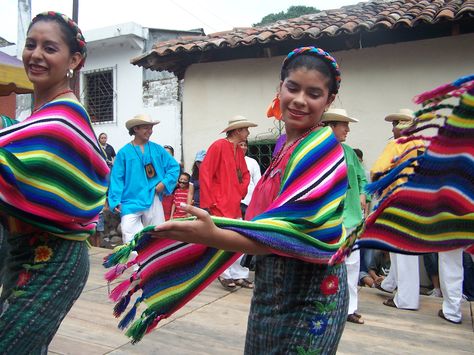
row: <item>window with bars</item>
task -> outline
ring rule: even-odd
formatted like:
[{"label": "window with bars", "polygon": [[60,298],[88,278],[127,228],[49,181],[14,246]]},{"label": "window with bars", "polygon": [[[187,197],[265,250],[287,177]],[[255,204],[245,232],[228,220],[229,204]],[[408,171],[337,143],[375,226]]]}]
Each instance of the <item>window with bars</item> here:
[{"label": "window with bars", "polygon": [[248,156],[253,158],[259,163],[260,167],[262,173],[267,169],[270,164],[272,158],[272,154],[275,146],[276,140],[259,140],[261,141],[248,142]]},{"label": "window with bars", "polygon": [[83,76],[84,80],[83,98],[84,104],[90,116],[92,122],[98,123],[101,122],[107,122],[114,121],[114,100],[116,95],[114,91],[113,68],[106,68],[98,70],[84,72]]}]

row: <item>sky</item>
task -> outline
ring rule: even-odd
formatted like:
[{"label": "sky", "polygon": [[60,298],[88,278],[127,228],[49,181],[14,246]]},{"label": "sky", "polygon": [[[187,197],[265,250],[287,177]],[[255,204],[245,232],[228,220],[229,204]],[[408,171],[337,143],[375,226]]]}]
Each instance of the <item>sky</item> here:
[{"label": "sky", "polygon": [[[289,6],[296,5],[312,6],[321,10],[338,8],[342,6],[358,3],[363,0],[229,0],[135,0],[131,1],[121,0],[79,0],[79,27],[84,31],[129,22],[135,22],[146,27],[167,29],[186,30],[198,28],[204,28],[206,34],[221,31],[230,30],[235,27],[251,27],[253,23],[259,22],[261,18],[269,14],[287,10]],[[17,36],[17,0],[0,0],[0,37],[15,43]],[[31,0],[32,16],[44,11],[53,10],[61,12],[72,17],[72,0]]]}]

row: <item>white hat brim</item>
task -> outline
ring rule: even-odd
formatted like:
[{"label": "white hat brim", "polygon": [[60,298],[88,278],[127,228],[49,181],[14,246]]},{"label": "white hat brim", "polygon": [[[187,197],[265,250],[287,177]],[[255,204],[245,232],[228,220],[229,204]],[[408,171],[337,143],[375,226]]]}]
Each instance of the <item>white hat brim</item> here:
[{"label": "white hat brim", "polygon": [[126,128],[129,130],[134,127],[140,125],[155,125],[160,123],[160,121],[147,121],[139,119],[132,119],[126,122]]},{"label": "white hat brim", "polygon": [[237,123],[229,125],[228,127],[224,129],[221,133],[224,133],[233,130],[241,128],[257,127],[258,125],[254,123],[250,122],[237,122]]},{"label": "white hat brim", "polygon": [[414,118],[411,116],[405,114],[397,113],[396,114],[392,114],[388,115],[385,117],[385,121],[389,122],[398,121],[412,121]]},{"label": "white hat brim", "polygon": [[320,122],[350,122],[355,123],[359,122],[359,120],[354,118],[342,115],[335,113],[329,112],[327,112],[323,114],[322,121]]}]

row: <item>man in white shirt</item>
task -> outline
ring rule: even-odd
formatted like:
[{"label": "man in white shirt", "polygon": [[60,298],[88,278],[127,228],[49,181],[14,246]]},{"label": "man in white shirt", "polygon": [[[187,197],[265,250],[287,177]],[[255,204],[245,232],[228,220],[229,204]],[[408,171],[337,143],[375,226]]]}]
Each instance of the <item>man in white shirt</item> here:
[{"label": "man in white shirt", "polygon": [[239,145],[242,149],[244,153],[245,157],[245,161],[250,174],[250,181],[248,187],[247,195],[245,197],[241,202],[242,218],[245,219],[245,213],[248,206],[251,200],[255,187],[257,183],[261,177],[261,172],[260,167],[257,161],[251,157],[247,156],[248,146],[248,141],[244,141],[239,143]]}]

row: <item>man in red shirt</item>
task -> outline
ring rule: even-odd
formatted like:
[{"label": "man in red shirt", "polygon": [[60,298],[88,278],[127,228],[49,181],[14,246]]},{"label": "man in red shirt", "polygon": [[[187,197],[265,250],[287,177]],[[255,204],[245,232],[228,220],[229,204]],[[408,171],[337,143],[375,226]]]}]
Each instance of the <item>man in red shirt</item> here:
[{"label": "man in red shirt", "polygon": [[[238,144],[246,140],[250,133],[248,128],[258,126],[242,116],[237,116],[230,120],[228,126],[220,133],[226,133],[226,138],[215,141],[209,148],[200,168],[200,204],[201,208],[207,209],[211,215],[230,218],[241,219],[240,201],[246,196],[250,179],[250,175],[244,157],[244,153]],[[234,290],[238,284],[243,287],[253,288],[253,284],[247,280],[249,271],[241,266],[239,259],[227,269],[218,279],[227,290]]]}]

